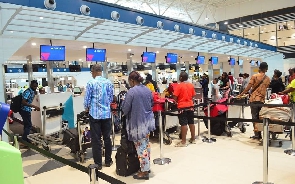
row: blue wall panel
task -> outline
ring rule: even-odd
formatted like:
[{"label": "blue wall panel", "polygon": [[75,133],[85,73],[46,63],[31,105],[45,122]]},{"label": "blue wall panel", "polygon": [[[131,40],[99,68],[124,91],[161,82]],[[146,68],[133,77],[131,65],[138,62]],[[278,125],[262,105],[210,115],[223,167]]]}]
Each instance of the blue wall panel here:
[{"label": "blue wall panel", "polygon": [[[194,28],[196,36],[202,36],[202,31],[206,31],[206,38],[212,38],[212,33],[216,34],[216,39],[221,40],[222,36],[226,36],[225,41],[230,43],[230,38],[233,38],[233,43],[237,43],[238,39],[243,46],[246,40],[248,47],[252,41],[253,46],[257,45],[259,48],[274,51],[276,51],[276,47],[254,41],[240,37],[231,35],[199,26],[197,26],[178,20],[173,19],[144,12],[139,11],[116,5],[97,1],[95,0],[56,0],[57,6],[58,7],[54,10],[69,13],[80,15],[80,6],[85,5],[89,6],[91,10],[91,17],[111,20],[111,12],[116,11],[120,13],[120,17],[119,21],[126,23],[136,24],[136,17],[140,16],[144,18],[144,26],[156,28],[157,21],[162,21],[164,24],[164,30],[174,31],[174,27],[177,23],[181,28],[180,32],[188,34],[190,28]],[[45,9],[43,0],[0,0],[0,2],[4,2],[9,3],[16,4]]]}]

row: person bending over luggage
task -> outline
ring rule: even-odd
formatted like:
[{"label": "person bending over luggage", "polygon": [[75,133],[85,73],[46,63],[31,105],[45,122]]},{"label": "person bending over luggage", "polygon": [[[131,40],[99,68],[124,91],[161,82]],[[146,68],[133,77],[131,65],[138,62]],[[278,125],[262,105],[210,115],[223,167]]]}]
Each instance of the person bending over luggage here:
[{"label": "person bending over luggage", "polygon": [[30,143],[30,141],[27,136],[28,136],[32,127],[31,114],[32,108],[33,108],[38,111],[40,111],[40,108],[34,105],[32,105],[32,103],[36,93],[37,93],[38,83],[36,80],[32,80],[30,84],[30,87],[23,92],[22,95],[22,106],[20,112],[19,112],[22,118],[24,127],[22,138],[25,141]]},{"label": "person bending over luggage", "polygon": [[[262,62],[259,67],[259,73],[252,76],[248,85],[244,91],[238,96],[238,98],[247,93],[251,90],[251,95],[249,101],[252,104],[264,104],[267,91],[267,89],[270,83],[270,79],[266,74],[266,73],[268,69],[268,65],[266,62]],[[252,106],[251,105],[251,109],[252,119],[259,119],[259,113],[262,107]],[[254,130],[254,134],[255,135],[250,138],[257,139],[261,139],[262,137],[261,132],[256,131],[255,128],[255,123],[253,123]]]},{"label": "person bending over luggage", "polygon": [[292,80],[291,82],[284,91],[277,93],[281,95],[290,94],[290,99],[291,103],[295,103],[295,80]]},{"label": "person bending over luggage", "polygon": [[113,100],[113,92],[114,88],[111,81],[102,77],[102,67],[96,63],[91,69],[91,73],[93,78],[87,83],[85,96],[84,99],[84,107],[86,112],[89,112],[90,128],[92,149],[94,162],[98,165],[98,169],[101,170],[102,168],[102,147],[101,136],[103,137],[105,148],[105,166],[110,167],[113,163],[111,156],[112,152],[112,144],[110,136],[112,127],[111,120],[111,103]]},{"label": "person bending over luggage", "polygon": [[137,174],[132,177],[135,179],[149,179],[150,163],[150,154],[149,133],[155,130],[155,122],[154,115],[152,109],[152,103],[153,99],[151,91],[147,87],[142,84],[143,79],[138,72],[134,71],[129,74],[128,80],[131,88],[127,93],[122,105],[122,109],[124,114],[125,114],[127,119],[126,128],[128,136],[128,140],[133,141],[135,145],[137,152],[140,164],[141,169]]},{"label": "person bending over luggage", "polygon": [[191,135],[191,137],[188,143],[195,144],[195,133],[194,116],[194,112],[193,105],[194,107],[193,98],[196,95],[193,84],[187,82],[188,78],[188,74],[185,72],[181,72],[179,77],[179,81],[181,82],[174,91],[174,98],[177,103],[177,106],[179,110],[179,117],[178,115],[180,126],[181,124],[181,135],[182,141],[177,144],[176,143],[176,147],[185,147],[187,146],[186,142],[186,138],[187,130],[188,130],[187,126],[188,124],[190,129]]}]

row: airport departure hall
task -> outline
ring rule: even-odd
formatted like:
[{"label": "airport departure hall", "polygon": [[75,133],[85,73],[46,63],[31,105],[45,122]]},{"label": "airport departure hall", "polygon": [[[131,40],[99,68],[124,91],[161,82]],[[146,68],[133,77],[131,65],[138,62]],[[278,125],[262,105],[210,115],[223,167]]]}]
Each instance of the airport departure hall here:
[{"label": "airport departure hall", "polygon": [[295,184],[295,0],[105,0],[0,0],[0,91],[0,184],[105,184],[134,184],[141,183],[164,184]]}]

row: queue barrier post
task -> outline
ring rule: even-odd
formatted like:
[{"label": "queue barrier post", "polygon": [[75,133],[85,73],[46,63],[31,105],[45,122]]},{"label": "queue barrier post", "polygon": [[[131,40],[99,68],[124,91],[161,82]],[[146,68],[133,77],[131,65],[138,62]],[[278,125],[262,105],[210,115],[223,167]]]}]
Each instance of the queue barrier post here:
[{"label": "queue barrier post", "polygon": [[257,181],[252,184],[274,184],[269,182],[268,181],[268,156],[269,138],[269,120],[268,118],[264,118],[263,121],[263,181]]},{"label": "queue barrier post", "polygon": [[18,135],[14,135],[13,138],[14,147],[18,149],[20,149],[18,139]]},{"label": "queue barrier post", "polygon": [[111,114],[112,129],[112,151],[117,151],[117,150],[119,146],[117,145],[115,145],[115,127],[114,120],[114,116],[115,115]]},{"label": "queue barrier post", "polygon": [[[195,138],[199,139],[200,137],[200,121],[199,117],[197,121],[198,124],[197,137]],[[199,108],[200,103],[200,99],[197,99],[197,115],[200,116],[200,106]]]},{"label": "queue barrier post", "polygon": [[[285,153],[291,155],[291,156],[295,156],[295,126],[292,126],[291,130],[291,134],[290,136],[292,140],[292,148],[284,151]],[[295,104],[292,104],[292,114],[291,121],[294,122],[295,122],[295,111],[294,113],[295,108]]]},{"label": "queue barrier post", "polygon": [[98,165],[96,164],[92,164],[88,166],[89,171],[88,175],[89,173],[90,180],[90,184],[94,184],[98,183],[98,178],[96,172],[98,168]]},{"label": "queue barrier post", "polygon": [[211,137],[211,122],[210,118],[211,116],[210,114],[211,106],[210,102],[208,102],[207,111],[208,111],[207,115],[208,113],[208,118],[209,118],[207,122],[208,123],[207,127],[208,125],[208,138],[204,136],[205,137],[201,140],[204,142],[211,143],[216,142],[216,139],[212,138]]},{"label": "queue barrier post", "polygon": [[[163,128],[162,115],[161,111],[158,111],[159,115],[159,123],[160,139],[160,158],[157,158],[153,160],[153,163],[159,165],[163,165],[168,164],[172,161],[171,160],[170,158],[163,158],[162,152],[163,140]],[[166,118],[164,118],[164,124],[166,124]]]}]

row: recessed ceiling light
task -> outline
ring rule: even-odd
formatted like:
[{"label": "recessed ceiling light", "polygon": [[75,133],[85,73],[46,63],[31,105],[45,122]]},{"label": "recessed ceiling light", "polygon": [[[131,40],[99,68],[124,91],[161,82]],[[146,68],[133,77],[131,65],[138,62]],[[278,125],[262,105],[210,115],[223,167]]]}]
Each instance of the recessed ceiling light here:
[{"label": "recessed ceiling light", "polygon": [[266,29],[265,27],[264,29]]},{"label": "recessed ceiling light", "polygon": [[129,53],[131,50],[132,49],[128,49]]},{"label": "recessed ceiling light", "polygon": [[254,28],[254,26],[250,27],[253,28]]},{"label": "recessed ceiling light", "polygon": [[208,20],[210,18],[206,17],[205,20]]},{"label": "recessed ceiling light", "polygon": [[247,34],[250,35],[250,33]]},{"label": "recessed ceiling light", "polygon": [[249,58],[246,59],[249,60]]},{"label": "recessed ceiling light", "polygon": [[15,31],[10,31],[10,33],[13,33]]},{"label": "recessed ceiling light", "polygon": [[238,26],[241,28],[244,26],[242,25]]},{"label": "recessed ceiling light", "polygon": [[45,18],[42,17],[39,17],[41,20]]},{"label": "recessed ceiling light", "polygon": [[84,49],[88,48],[86,47],[88,46],[83,46]]},{"label": "recessed ceiling light", "polygon": [[191,57],[193,57],[192,55]]},{"label": "recessed ceiling light", "polygon": [[79,59],[79,61],[82,61],[82,59]]},{"label": "recessed ceiling light", "polygon": [[152,40],[151,43],[153,42]]},{"label": "recessed ceiling light", "polygon": [[230,58],[229,56],[228,59]]},{"label": "recessed ceiling light", "polygon": [[264,31],[261,31],[262,34]]},{"label": "recessed ceiling light", "polygon": [[227,21],[223,23],[226,25],[229,23]]},{"label": "recessed ceiling light", "polygon": [[37,45],[35,44],[37,43],[32,43],[33,46]]},{"label": "recessed ceiling light", "polygon": [[159,53],[159,51],[156,51],[156,53]]}]

